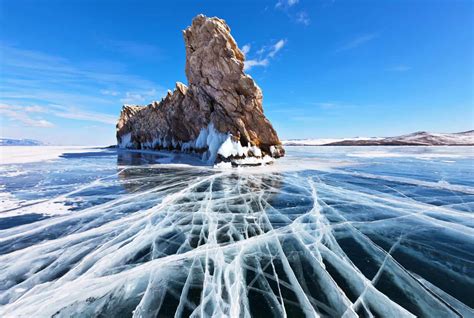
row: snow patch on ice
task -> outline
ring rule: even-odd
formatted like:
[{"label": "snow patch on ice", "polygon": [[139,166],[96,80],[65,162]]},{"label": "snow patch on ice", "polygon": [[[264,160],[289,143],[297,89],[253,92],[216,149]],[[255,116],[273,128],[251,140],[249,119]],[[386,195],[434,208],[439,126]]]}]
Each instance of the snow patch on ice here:
[{"label": "snow patch on ice", "polygon": [[216,164],[215,163],[214,168],[223,169],[227,169],[232,168],[232,163],[230,162],[221,162]]},{"label": "snow patch on ice", "polygon": [[242,159],[235,159],[234,162],[239,165],[262,165],[269,164],[274,162],[274,158],[271,157],[267,155],[262,158],[251,157],[247,157]]}]

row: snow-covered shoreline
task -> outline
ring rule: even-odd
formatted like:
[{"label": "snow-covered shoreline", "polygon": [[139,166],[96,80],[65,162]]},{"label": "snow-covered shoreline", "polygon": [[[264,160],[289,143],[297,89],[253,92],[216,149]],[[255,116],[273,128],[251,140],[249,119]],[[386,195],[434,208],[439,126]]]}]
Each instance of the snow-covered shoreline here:
[{"label": "snow-covered shoreline", "polygon": [[77,153],[88,152],[101,146],[0,146],[0,165],[11,164],[19,164],[42,161],[57,159],[64,153]]},{"label": "snow-covered shoreline", "polygon": [[422,131],[404,135],[391,137],[364,137],[342,138],[332,138],[326,139],[322,138],[308,139],[297,139],[283,140],[282,143],[285,146],[463,146],[474,146],[474,130],[456,133],[432,133]]}]

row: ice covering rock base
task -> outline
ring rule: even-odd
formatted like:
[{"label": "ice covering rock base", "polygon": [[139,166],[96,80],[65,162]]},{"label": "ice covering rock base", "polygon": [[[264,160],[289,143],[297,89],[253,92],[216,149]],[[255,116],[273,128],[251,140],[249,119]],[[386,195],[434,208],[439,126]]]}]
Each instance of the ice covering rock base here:
[{"label": "ice covering rock base", "polygon": [[145,107],[141,106],[124,105],[117,126],[117,143],[120,148],[143,149],[158,149],[178,150],[203,153],[204,159],[212,162],[241,160],[249,157],[262,159],[266,156],[276,158],[283,156],[284,151],[275,130],[263,114],[261,90],[250,76],[244,73],[244,56],[230,34],[230,30],[224,20],[198,15],[183,33],[186,47],[186,75],[190,86],[178,82],[174,91],[169,91],[165,98],[158,102],[154,102]]}]

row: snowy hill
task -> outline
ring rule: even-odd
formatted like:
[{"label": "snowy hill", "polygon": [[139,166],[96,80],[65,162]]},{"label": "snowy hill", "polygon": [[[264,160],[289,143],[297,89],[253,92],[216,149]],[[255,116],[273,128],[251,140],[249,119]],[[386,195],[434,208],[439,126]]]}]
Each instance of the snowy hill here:
[{"label": "snowy hill", "polygon": [[282,141],[285,146],[369,146],[387,146],[385,145],[401,146],[405,145],[418,146],[465,145],[474,145],[474,130],[456,133],[431,133],[422,131],[410,134],[392,137],[362,137],[333,139],[306,139],[286,140]]},{"label": "snowy hill", "polygon": [[42,142],[37,140],[29,139],[16,139],[4,138],[0,138],[0,146],[35,146],[46,145]]}]

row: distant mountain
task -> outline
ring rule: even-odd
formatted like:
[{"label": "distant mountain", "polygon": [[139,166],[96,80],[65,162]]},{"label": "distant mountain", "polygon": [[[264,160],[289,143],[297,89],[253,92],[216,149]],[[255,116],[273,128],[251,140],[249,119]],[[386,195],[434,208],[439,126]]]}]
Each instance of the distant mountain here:
[{"label": "distant mountain", "polygon": [[432,133],[421,131],[410,134],[392,137],[361,137],[337,139],[306,139],[286,140],[282,142],[286,146],[448,146],[465,145],[474,146],[474,130],[469,131],[456,133]]},{"label": "distant mountain", "polygon": [[282,141],[283,145],[288,146],[319,146],[326,145],[339,142],[351,140],[356,141],[365,140],[363,141],[370,140],[375,140],[382,139],[384,138],[374,137],[355,137],[351,138],[329,138],[317,139],[319,138],[311,139],[296,139],[284,140]]},{"label": "distant mountain", "polygon": [[44,145],[46,144],[42,142],[37,140],[29,139],[16,139],[4,138],[0,138],[0,146],[37,146]]}]

